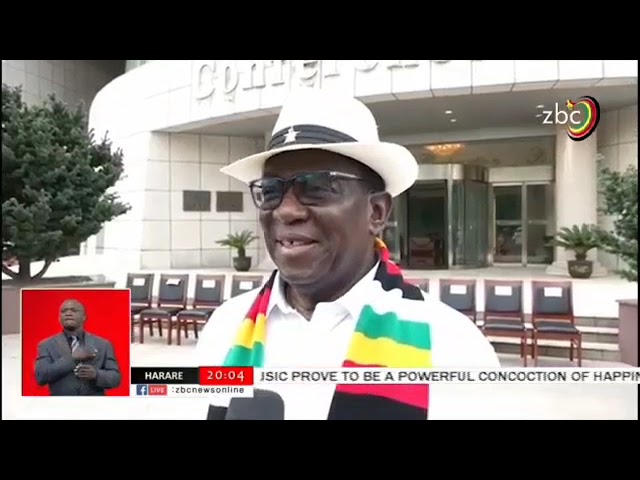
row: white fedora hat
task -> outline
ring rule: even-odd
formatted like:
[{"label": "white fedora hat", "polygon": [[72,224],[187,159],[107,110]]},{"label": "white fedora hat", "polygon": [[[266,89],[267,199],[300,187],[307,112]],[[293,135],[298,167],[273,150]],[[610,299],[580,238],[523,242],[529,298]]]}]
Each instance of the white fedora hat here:
[{"label": "white fedora hat", "polygon": [[307,149],[318,149],[334,152],[352,158],[367,166],[379,174],[385,183],[387,192],[395,197],[411,187],[417,178],[418,170],[417,161],[408,149],[400,145],[380,141],[376,122],[370,110],[361,102],[354,98],[314,89],[303,88],[293,92],[283,106],[272,132],[272,137],[265,151],[238,160],[220,170],[220,171],[246,184],[263,176],[263,168],[266,160],[279,153]]}]

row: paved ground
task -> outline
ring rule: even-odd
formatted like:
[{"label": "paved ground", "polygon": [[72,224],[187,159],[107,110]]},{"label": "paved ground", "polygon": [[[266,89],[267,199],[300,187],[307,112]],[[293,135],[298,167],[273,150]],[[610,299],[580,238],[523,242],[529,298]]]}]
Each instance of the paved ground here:
[{"label": "paved ground", "polygon": [[[503,419],[638,419],[638,389],[636,385],[489,385],[478,386],[458,385],[461,396],[477,394],[479,388],[486,388],[488,395],[478,395],[486,399],[487,404],[479,406],[484,418]],[[19,335],[7,335],[2,337],[2,419],[181,419],[185,420],[205,418],[207,401],[203,399],[127,398],[21,398],[21,377]],[[152,339],[143,345],[132,344],[132,362],[134,366],[159,365],[166,366],[187,364],[193,349],[194,342],[188,340],[181,346],[167,346],[164,341]],[[474,412],[462,412],[451,403],[451,418],[478,418]],[[503,365],[520,366],[519,358],[509,355],[501,355]],[[569,366],[568,362],[555,359],[543,359],[541,366]],[[623,366],[614,363],[585,361],[584,367],[611,366]]]}]

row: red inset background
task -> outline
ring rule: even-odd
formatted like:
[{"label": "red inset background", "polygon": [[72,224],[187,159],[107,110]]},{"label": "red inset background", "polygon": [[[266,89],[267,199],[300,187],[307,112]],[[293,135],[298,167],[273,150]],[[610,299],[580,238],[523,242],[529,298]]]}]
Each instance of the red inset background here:
[{"label": "red inset background", "polygon": [[65,300],[74,299],[83,304],[86,310],[86,320],[84,326],[86,331],[110,341],[114,349],[121,375],[121,384],[116,388],[106,390],[106,396],[130,396],[130,291],[126,289],[106,289],[102,290],[92,289],[53,289],[37,290],[23,289],[22,294],[22,396],[49,396],[48,386],[39,386],[36,381],[34,372],[38,343],[47,338],[62,332],[60,321],[60,307]]}]

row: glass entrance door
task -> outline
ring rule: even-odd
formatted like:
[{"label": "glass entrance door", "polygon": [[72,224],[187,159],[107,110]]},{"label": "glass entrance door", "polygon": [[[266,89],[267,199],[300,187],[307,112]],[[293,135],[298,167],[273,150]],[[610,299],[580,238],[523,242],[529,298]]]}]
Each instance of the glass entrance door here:
[{"label": "glass entrance door", "polygon": [[454,266],[472,268],[483,267],[487,265],[488,232],[488,184],[484,182],[471,180],[455,180],[452,185],[451,199],[452,211],[452,262]]},{"label": "glass entrance door", "polygon": [[495,228],[494,251],[494,263],[522,263],[522,229],[523,225],[522,218],[523,214],[522,209],[522,185],[494,185],[493,189],[494,195]]},{"label": "glass entrance door", "polygon": [[515,185],[493,185],[494,197],[495,226],[494,247],[494,263],[529,264],[546,264],[553,262],[553,249],[546,246],[551,234],[550,227],[553,223],[553,188],[551,183],[522,183]]},{"label": "glass entrance door", "polygon": [[488,184],[483,182],[475,181],[468,181],[465,186],[466,188],[465,203],[465,245],[467,260],[467,266],[474,267],[482,267],[486,265],[487,257],[488,233]]},{"label": "glass entrance door", "polygon": [[548,183],[541,183],[539,184],[525,184],[524,188],[526,189],[525,199],[526,207],[526,235],[525,240],[527,257],[526,258],[527,264],[551,264],[553,261],[553,248],[546,245],[552,238],[553,233],[552,229],[553,209],[553,198],[554,193],[552,184]]},{"label": "glass entrance door", "polygon": [[446,244],[447,189],[445,180],[434,180],[420,183],[408,191],[407,200],[407,262],[410,269],[432,269],[447,268]]}]

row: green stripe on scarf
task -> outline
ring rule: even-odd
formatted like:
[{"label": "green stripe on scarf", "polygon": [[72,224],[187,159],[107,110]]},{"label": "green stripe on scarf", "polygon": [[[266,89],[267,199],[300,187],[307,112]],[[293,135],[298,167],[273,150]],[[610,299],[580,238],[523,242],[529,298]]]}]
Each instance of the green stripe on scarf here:
[{"label": "green stripe on scarf", "polygon": [[224,366],[253,366],[257,368],[261,367],[263,365],[264,353],[264,345],[261,343],[254,343],[253,348],[249,348],[239,345],[234,346],[228,353],[224,362]]},{"label": "green stripe on scarf", "polygon": [[428,324],[400,320],[394,312],[389,312],[382,314],[376,313],[370,305],[365,305],[361,313],[360,319],[357,324],[356,331],[361,333],[371,339],[388,338],[398,343],[415,347],[419,349],[431,350],[431,340]]}]

